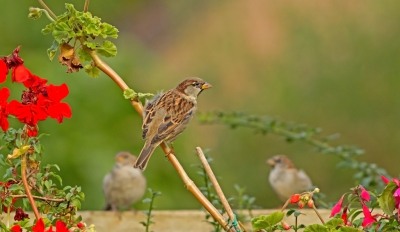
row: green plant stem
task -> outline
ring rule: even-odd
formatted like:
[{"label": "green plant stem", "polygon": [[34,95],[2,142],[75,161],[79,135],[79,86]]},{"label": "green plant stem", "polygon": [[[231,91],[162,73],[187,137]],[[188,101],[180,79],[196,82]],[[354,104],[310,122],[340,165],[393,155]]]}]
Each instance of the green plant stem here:
[{"label": "green plant stem", "polygon": [[57,20],[57,17],[51,10],[44,2],[43,0],[38,0],[40,4],[41,4],[44,9],[45,7],[45,9],[51,17],[49,17],[54,19],[52,20]]},{"label": "green plant stem", "polygon": [[298,230],[298,226],[297,228],[298,222],[298,217],[295,217],[295,232],[299,231]]},{"label": "green plant stem", "polygon": [[90,0],[86,0],[85,3],[83,12],[87,12],[88,11],[89,3]]},{"label": "green plant stem", "polygon": [[324,225],[325,223],[322,217],[319,213],[317,209],[313,203],[313,209],[319,218],[322,224]]},{"label": "green plant stem", "polygon": [[30,191],[29,186],[27,181],[26,172],[26,153],[23,153],[21,156],[21,176],[23,184],[25,189],[26,195],[30,203],[35,216],[38,221],[41,217],[37,208],[36,204],[32,195]]},{"label": "green plant stem", "polygon": [[146,226],[146,230],[144,231],[149,232],[149,228],[150,224],[151,214],[153,207],[153,202],[155,197],[155,193],[153,193],[152,196],[151,203],[150,201],[149,211],[147,217]]}]

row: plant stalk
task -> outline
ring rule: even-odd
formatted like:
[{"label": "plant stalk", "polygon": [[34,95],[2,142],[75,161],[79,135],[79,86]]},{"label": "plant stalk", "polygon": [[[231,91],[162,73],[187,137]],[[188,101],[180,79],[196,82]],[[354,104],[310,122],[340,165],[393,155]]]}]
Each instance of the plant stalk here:
[{"label": "plant stalk", "polygon": [[35,202],[31,192],[27,181],[26,172],[26,153],[23,153],[21,156],[21,175],[23,183],[25,189],[26,195],[30,203],[35,216],[38,221],[41,217],[38,210]]},{"label": "plant stalk", "polygon": [[38,0],[40,4],[41,4],[44,9],[45,7],[45,9],[50,15],[54,20],[57,20],[57,16],[53,13],[49,7],[45,4],[43,0]]}]

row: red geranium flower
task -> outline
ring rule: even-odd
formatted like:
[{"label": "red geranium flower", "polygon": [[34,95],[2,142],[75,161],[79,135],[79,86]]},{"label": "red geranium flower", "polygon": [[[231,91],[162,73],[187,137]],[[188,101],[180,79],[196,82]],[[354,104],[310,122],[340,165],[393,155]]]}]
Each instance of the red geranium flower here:
[{"label": "red geranium flower", "polygon": [[21,122],[27,124],[31,126],[35,126],[39,120],[44,120],[47,118],[47,114],[45,110],[41,107],[35,104],[28,104],[26,105],[19,102],[15,100],[12,100],[9,104],[9,113],[13,115],[18,118]]},{"label": "red geranium flower", "polygon": [[[33,232],[55,232],[52,230],[52,226],[50,226],[48,230],[45,231],[45,226],[42,218],[40,218],[37,222],[35,226],[33,227],[32,228]],[[59,220],[56,223],[56,232],[69,232],[68,228],[66,227],[65,223]]]},{"label": "red geranium flower", "polygon": [[28,79],[23,82],[23,83],[26,88],[30,88],[32,91],[37,92],[44,88],[46,83],[47,83],[47,79],[41,78],[35,75],[31,75]]},{"label": "red geranium flower", "polygon": [[47,111],[48,115],[52,118],[57,120],[60,124],[63,120],[63,116],[64,117],[70,118],[72,116],[72,112],[70,106],[66,103],[61,103],[60,101],[66,97],[69,93],[68,87],[65,83],[60,86],[55,86],[51,84],[46,88],[49,101],[47,101],[49,105]]},{"label": "red geranium flower", "polygon": [[42,218],[40,218],[32,228],[32,231],[35,232],[44,232],[45,228],[45,226]]},{"label": "red geranium flower", "polygon": [[16,224],[18,225],[14,225],[10,230],[14,232],[22,232],[22,227],[21,229],[20,225]]},{"label": "red geranium flower", "polygon": [[6,80],[6,79],[8,72],[8,68],[5,62],[3,61],[5,60],[0,59],[0,84],[5,82]]},{"label": "red geranium flower", "polygon": [[5,131],[7,130],[9,126],[8,117],[8,105],[7,101],[9,96],[10,96],[10,91],[9,89],[4,87],[0,91],[0,125],[4,132]]},{"label": "red geranium flower", "polygon": [[300,197],[302,195],[298,194],[295,194],[291,196],[290,199],[290,203],[292,204],[296,204],[298,201],[299,203]]},{"label": "red geranium flower", "polygon": [[17,82],[22,83],[26,81],[30,78],[31,78],[32,74],[23,64],[18,64],[12,68],[12,82]]}]

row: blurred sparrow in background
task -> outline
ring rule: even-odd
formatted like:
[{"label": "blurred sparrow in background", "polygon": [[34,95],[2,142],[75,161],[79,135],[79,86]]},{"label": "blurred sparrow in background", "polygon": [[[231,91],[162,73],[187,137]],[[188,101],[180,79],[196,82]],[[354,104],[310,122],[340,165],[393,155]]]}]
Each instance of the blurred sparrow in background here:
[{"label": "blurred sparrow in background", "polygon": [[285,202],[289,199],[291,195],[309,190],[313,186],[311,181],[305,172],[301,170],[297,170],[296,168],[290,159],[284,155],[277,155],[267,160],[267,164],[271,165],[271,170],[269,176],[269,181],[271,186],[282,201]]},{"label": "blurred sparrow in background", "polygon": [[146,140],[143,148],[134,166],[136,168],[144,170],[155,148],[164,141],[171,143],[182,133],[195,113],[197,106],[197,96],[204,90],[212,87],[211,85],[199,78],[188,78],[180,83],[176,88],[167,91],[167,92],[156,95],[152,100],[146,102],[143,113],[143,117],[144,119],[142,127],[143,132],[142,137]]},{"label": "blurred sparrow in background", "polygon": [[112,171],[105,176],[103,180],[103,191],[105,196],[106,204],[105,210],[111,210],[115,211],[119,208],[128,208],[132,206],[132,204],[136,202],[142,198],[145,192],[146,188],[146,180],[142,173],[139,169],[135,169],[133,166],[137,158],[129,152],[125,151],[120,151],[115,157],[116,163]]}]

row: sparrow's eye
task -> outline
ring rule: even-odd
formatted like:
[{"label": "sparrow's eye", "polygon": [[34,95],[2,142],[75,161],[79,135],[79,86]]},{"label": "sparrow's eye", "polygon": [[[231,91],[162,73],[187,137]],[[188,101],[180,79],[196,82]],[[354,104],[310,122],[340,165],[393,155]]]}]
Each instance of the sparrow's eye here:
[{"label": "sparrow's eye", "polygon": [[200,87],[201,85],[201,84],[197,82],[193,82],[192,85],[192,86],[196,87]]}]

